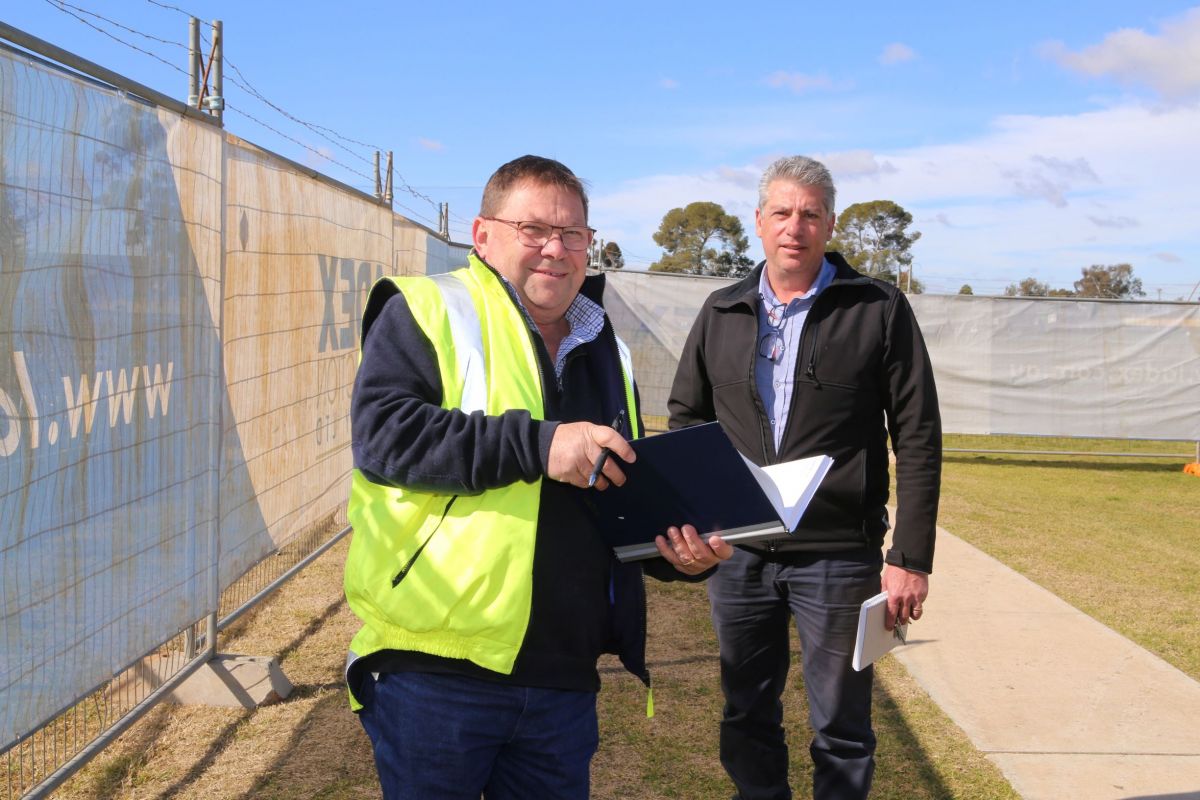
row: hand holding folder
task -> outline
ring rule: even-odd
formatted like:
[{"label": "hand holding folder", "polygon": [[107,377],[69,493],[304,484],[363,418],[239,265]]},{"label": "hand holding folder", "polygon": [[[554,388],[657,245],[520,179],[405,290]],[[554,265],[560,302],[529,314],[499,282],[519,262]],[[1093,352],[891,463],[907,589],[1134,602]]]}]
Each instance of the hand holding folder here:
[{"label": "hand holding folder", "polygon": [[638,460],[624,465],[626,482],[592,498],[600,520],[600,527],[622,561],[659,556],[654,539],[671,527],[692,524],[703,537],[718,532],[726,542],[740,543],[794,532],[804,511],[833,461],[825,455],[760,468],[744,457],[734,447],[718,423],[713,422],[631,442]]},{"label": "hand holding folder", "polygon": [[897,646],[906,643],[907,625],[897,623],[890,632],[886,626],[886,617],[888,592],[882,592],[863,602],[860,610],[856,641],[852,662],[853,669],[860,671]]}]

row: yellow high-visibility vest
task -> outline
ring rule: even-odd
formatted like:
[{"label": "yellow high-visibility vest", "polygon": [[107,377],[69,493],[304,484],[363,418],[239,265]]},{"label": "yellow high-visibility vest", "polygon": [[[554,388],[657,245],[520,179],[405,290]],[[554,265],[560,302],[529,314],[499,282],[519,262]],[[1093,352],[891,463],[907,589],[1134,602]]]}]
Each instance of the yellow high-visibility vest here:
[{"label": "yellow high-visibility vest", "polygon": [[[470,661],[492,671],[510,675],[529,622],[532,594],[532,569],[542,478],[530,483],[521,481],[476,495],[437,494],[384,486],[372,482],[354,469],[348,512],[353,531],[343,582],[350,607],[363,623],[352,642],[346,670],[358,659],[382,650],[405,650]],[[537,357],[526,320],[497,275],[472,254],[468,268],[429,278],[383,278],[399,287],[415,320],[435,349],[443,392],[443,407],[496,415],[511,409],[527,409],[534,419],[544,419],[543,395]],[[628,418],[636,419],[631,358],[628,349],[618,340]]]}]

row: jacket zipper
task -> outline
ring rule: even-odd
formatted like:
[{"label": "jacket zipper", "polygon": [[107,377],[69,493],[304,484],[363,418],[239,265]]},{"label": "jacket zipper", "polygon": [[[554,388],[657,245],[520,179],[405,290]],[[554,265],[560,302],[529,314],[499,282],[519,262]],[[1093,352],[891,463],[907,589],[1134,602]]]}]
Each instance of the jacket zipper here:
[{"label": "jacket zipper", "polygon": [[748,363],[748,382],[760,416],[763,421],[759,426],[760,440],[763,463],[767,463],[772,460],[771,455],[774,443],[769,440],[768,433],[770,428],[764,403],[758,389],[756,370],[757,363],[756,356],[756,348],[758,339],[759,311],[758,305],[761,301],[757,299],[749,303],[754,321],[755,328],[749,351],[750,355]]},{"label": "jacket zipper", "polygon": [[429,542],[440,528],[448,513],[458,496],[456,495],[451,497],[444,509],[438,523],[397,574],[392,580],[392,587],[396,588],[400,582],[404,579],[415,563]]},{"label": "jacket zipper", "polygon": [[[812,381],[819,390],[822,384],[815,374],[819,326],[819,321],[814,319],[811,328],[811,336],[812,342],[809,351],[809,358],[805,373],[805,377]],[[813,309],[810,307],[809,314],[811,315]],[[806,317],[806,324],[809,318],[810,317]]]}]

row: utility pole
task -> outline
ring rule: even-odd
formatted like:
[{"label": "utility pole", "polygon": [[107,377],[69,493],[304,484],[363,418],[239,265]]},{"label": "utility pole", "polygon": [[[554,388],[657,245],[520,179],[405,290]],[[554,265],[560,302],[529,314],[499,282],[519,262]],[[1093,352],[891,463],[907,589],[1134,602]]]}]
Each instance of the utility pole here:
[{"label": "utility pole", "polygon": [[189,80],[188,105],[195,108],[199,108],[200,100],[199,78],[201,69],[201,59],[199,23],[199,19],[192,16],[189,20]]},{"label": "utility pole", "polygon": [[387,203],[390,208],[393,204],[393,175],[394,171],[393,164],[393,151],[388,151],[386,165],[386,175],[382,199]]},{"label": "utility pole", "polygon": [[[211,48],[207,64],[205,65],[201,47],[200,30],[200,20],[194,16],[189,18],[189,80],[188,105],[212,115],[220,124],[223,120],[223,112],[225,105],[223,94],[223,23],[219,20],[213,21]],[[212,92],[208,89],[210,75],[212,79]]]}]

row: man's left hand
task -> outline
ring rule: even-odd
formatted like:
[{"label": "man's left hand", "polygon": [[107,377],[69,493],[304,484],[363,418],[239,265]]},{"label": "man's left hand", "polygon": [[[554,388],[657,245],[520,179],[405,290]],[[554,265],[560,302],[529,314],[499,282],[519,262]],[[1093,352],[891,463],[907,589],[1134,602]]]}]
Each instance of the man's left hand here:
[{"label": "man's left hand", "polygon": [[884,567],[881,583],[882,590],[888,593],[887,608],[885,625],[888,630],[892,630],[897,622],[903,624],[920,619],[923,612],[923,602],[928,594],[928,575],[889,564]]},{"label": "man's left hand", "polygon": [[660,554],[680,572],[689,575],[698,575],[733,555],[733,546],[727,543],[718,535],[712,535],[705,542],[692,525],[685,525],[681,527],[670,527],[666,536],[660,535],[656,537],[656,545]]}]

